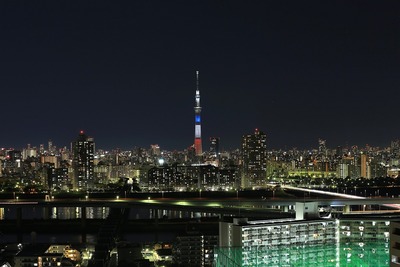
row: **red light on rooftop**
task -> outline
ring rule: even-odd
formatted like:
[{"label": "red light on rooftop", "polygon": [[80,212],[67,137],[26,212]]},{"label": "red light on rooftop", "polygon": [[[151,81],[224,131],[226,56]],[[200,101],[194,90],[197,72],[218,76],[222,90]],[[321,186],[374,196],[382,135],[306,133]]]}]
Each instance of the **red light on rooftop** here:
[{"label": "red light on rooftop", "polygon": [[81,129],[80,134],[84,134],[84,131],[82,130]]}]

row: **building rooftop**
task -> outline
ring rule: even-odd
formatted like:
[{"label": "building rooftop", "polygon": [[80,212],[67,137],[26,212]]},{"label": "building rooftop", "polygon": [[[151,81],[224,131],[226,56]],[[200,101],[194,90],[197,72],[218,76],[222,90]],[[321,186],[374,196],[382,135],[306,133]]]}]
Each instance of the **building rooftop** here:
[{"label": "building rooftop", "polygon": [[57,255],[61,256],[64,254],[62,253],[46,253],[46,252],[50,245],[48,244],[28,244],[30,245],[25,245],[21,251],[15,256],[20,257],[29,257],[34,256],[49,255],[53,255],[53,256]]},{"label": "building rooftop", "polygon": [[156,251],[159,256],[168,256],[172,255],[172,249],[157,249]]},{"label": "building rooftop", "polygon": [[351,220],[369,219],[384,220],[399,220],[400,222],[400,213],[398,212],[389,211],[379,212],[374,212],[372,211],[371,213],[361,212],[357,212],[345,214],[342,214],[339,220],[344,220],[342,219]]},{"label": "building rooftop", "polygon": [[232,223],[235,225],[246,226],[259,227],[257,226],[274,225],[285,224],[289,223],[292,224],[310,222],[320,222],[335,221],[335,219],[331,219],[317,218],[309,219],[297,220],[293,218],[273,219],[253,219],[253,220],[243,217],[231,217],[230,219],[226,219],[223,221]]}]

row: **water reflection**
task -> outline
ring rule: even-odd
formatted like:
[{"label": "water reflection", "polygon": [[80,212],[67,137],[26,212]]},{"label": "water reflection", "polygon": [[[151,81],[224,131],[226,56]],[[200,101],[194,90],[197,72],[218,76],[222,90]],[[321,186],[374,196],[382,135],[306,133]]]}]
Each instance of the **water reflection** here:
[{"label": "water reflection", "polygon": [[[58,219],[62,220],[77,219],[81,219],[84,211],[87,219],[106,219],[110,212],[110,207],[85,207],[87,208],[78,207],[22,207],[22,219],[32,220],[33,219]],[[158,209],[137,209],[130,209],[129,214],[129,220],[142,219],[169,218],[170,219],[182,219],[204,217],[211,217],[216,216],[216,214],[210,213],[204,213],[185,211]],[[0,220],[13,220],[17,218],[17,208],[11,207],[0,208]]]},{"label": "water reflection", "polygon": [[[40,208],[36,207],[21,207],[22,215],[22,219],[26,219],[30,220],[35,219],[60,219],[65,220],[74,219],[78,219],[82,218],[82,213],[84,209],[87,219],[106,219],[109,213],[110,208],[106,207],[88,207],[84,208],[78,207],[51,207],[53,208],[43,207]],[[0,208],[0,220],[12,220],[17,218],[17,208],[10,207],[12,208]]]}]

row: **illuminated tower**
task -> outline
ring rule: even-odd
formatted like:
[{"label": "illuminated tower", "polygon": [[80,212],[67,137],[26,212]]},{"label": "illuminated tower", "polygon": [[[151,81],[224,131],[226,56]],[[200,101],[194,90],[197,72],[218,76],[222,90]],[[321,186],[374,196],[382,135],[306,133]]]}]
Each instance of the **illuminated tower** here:
[{"label": "illuminated tower", "polygon": [[201,110],[200,101],[199,82],[199,71],[196,71],[196,86],[195,105],[194,109],[195,113],[195,137],[194,144],[196,155],[198,156],[202,155],[202,149],[201,130]]}]

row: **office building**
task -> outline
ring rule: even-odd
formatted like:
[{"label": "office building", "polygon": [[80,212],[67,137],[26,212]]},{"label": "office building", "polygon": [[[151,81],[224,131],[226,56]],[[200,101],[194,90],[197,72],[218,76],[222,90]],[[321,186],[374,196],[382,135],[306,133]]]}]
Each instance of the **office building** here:
[{"label": "office building", "polygon": [[210,156],[217,158],[218,158],[219,154],[219,148],[220,138],[218,137],[211,137],[210,140]]},{"label": "office building", "polygon": [[253,187],[262,186],[266,185],[266,172],[267,156],[266,141],[267,137],[263,132],[256,128],[254,134],[250,134],[242,136],[242,187]]},{"label": "office building", "polygon": [[26,160],[26,159],[31,157],[35,158],[37,156],[37,152],[36,147],[33,148],[29,145],[31,144],[28,144],[26,149],[25,147],[22,152],[22,160]]},{"label": "office building", "polygon": [[58,168],[59,166],[59,157],[52,155],[41,155],[40,158],[40,162],[43,164],[48,163],[52,164],[55,168]]},{"label": "office building", "polygon": [[86,190],[94,188],[94,152],[95,146],[93,137],[88,137],[82,130],[77,139],[72,143],[73,159],[74,183],[74,189]]},{"label": "office building", "polygon": [[52,140],[49,140],[48,143],[48,152],[47,150],[48,154],[52,155],[53,154],[54,154],[56,148],[53,146],[53,144]]},{"label": "office building", "polygon": [[369,159],[368,155],[364,154],[361,154],[360,158],[361,164],[360,163],[361,173],[361,177],[366,178],[371,178],[371,173],[370,168]]},{"label": "office building", "polygon": [[161,150],[158,144],[152,144],[150,148],[150,155],[154,157],[158,157],[161,156]]}]

